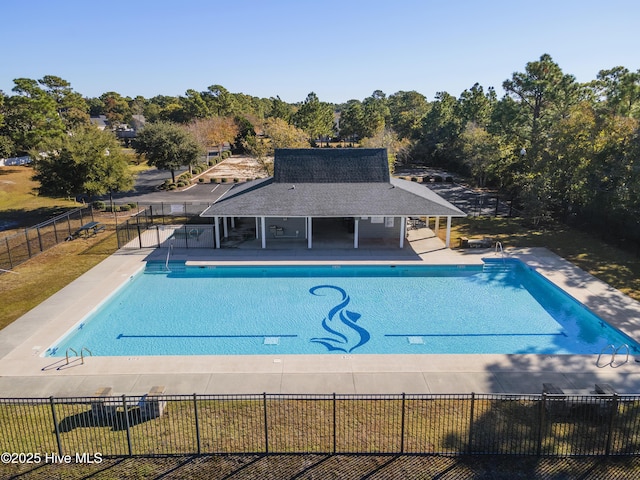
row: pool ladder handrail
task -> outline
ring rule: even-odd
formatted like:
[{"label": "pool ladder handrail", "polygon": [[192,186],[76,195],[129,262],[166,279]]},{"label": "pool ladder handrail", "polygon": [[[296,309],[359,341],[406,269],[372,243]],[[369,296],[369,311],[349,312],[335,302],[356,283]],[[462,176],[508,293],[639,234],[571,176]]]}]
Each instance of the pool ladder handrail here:
[{"label": "pool ladder handrail", "polygon": [[[85,346],[83,346],[80,351],[81,364],[84,364],[84,353],[86,352],[90,355],[88,356],[93,356],[92,352]],[[74,348],[70,347],[68,347],[66,351],[65,358],[66,356],[66,363],[68,366],[69,362],[69,355],[71,351],[77,357],[78,357],[78,353]]]},{"label": "pool ladder handrail", "polygon": [[[630,348],[628,344],[622,344],[617,347],[613,344],[608,344],[603,348],[599,354],[596,362],[596,366],[601,367],[608,365],[615,368],[624,364],[629,361],[630,352]],[[603,354],[611,348],[611,360],[607,363],[603,365],[600,365],[600,361]],[[615,363],[616,357],[623,348],[626,350],[626,356],[624,362],[619,363]]]},{"label": "pool ladder handrail", "polygon": [[168,266],[170,255],[172,251],[173,247],[173,239],[171,239],[170,242],[169,246],[165,263],[165,267],[166,271],[170,272],[170,270]]},{"label": "pool ladder handrail", "polygon": [[505,258],[502,244],[500,241],[496,241],[495,247],[495,251],[494,255],[498,255],[498,252],[500,252],[501,257],[504,263]]}]

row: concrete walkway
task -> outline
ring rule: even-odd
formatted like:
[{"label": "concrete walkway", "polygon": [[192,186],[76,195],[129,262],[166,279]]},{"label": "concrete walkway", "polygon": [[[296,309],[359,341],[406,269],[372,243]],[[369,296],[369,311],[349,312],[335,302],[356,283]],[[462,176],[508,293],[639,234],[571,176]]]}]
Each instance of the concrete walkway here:
[{"label": "concrete walkway", "polygon": [[[164,250],[121,250],[0,332],[0,396],[7,397],[84,396],[93,394],[98,387],[111,386],[115,394],[143,395],[154,385],[165,385],[169,394],[266,393],[342,393],[346,394],[399,393],[541,393],[542,382],[551,382],[570,392],[589,393],[596,383],[611,383],[619,393],[640,393],[640,364],[632,357],[625,365],[598,367],[594,355],[320,355],[113,357],[87,357],[84,364],[75,358],[67,365],[65,359],[41,357],[42,352],[143,267],[147,260],[167,258]],[[492,250],[451,251],[428,229],[410,230],[408,245],[403,249],[373,248],[335,250],[318,245],[312,250],[175,250],[171,259],[223,264],[236,263],[371,263],[482,264],[481,258],[496,255]],[[640,339],[640,304],[545,249],[508,250],[507,256],[520,259],[565,290],[604,319],[634,339]]]}]

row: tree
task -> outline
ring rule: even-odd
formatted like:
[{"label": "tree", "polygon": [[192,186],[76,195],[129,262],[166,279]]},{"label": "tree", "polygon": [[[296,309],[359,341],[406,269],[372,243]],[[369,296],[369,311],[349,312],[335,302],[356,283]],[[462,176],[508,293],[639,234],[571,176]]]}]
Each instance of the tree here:
[{"label": "tree", "polygon": [[41,85],[45,87],[45,92],[56,102],[58,114],[65,124],[67,129],[72,129],[81,125],[87,125],[89,122],[88,105],[85,99],[78,93],[73,91],[69,82],[59,77],[51,75],[47,75],[38,81]]},{"label": "tree", "polygon": [[361,101],[355,100],[349,100],[340,115],[339,126],[339,133],[341,138],[352,142],[364,137],[364,112]]},{"label": "tree", "polygon": [[210,114],[208,107],[205,101],[202,97],[200,93],[192,89],[188,89],[185,97],[180,97],[180,103],[182,107],[183,115],[182,121],[187,122],[191,121],[195,119],[207,118]]},{"label": "tree", "polygon": [[116,128],[119,124],[126,123],[131,119],[131,111],[129,107],[129,104],[126,99],[116,92],[106,92],[100,98],[104,105],[104,112],[112,128]]},{"label": "tree", "polygon": [[55,100],[40,87],[37,81],[26,78],[19,78],[14,80],[15,87],[11,90],[16,94],[5,98],[4,105],[4,125],[1,133],[11,139],[15,154],[26,154],[40,144],[54,138],[63,136],[66,130],[65,125],[58,113],[58,106]]},{"label": "tree", "polygon": [[173,182],[175,182],[175,171],[182,166],[188,166],[196,164],[201,153],[201,148],[192,134],[178,125],[165,122],[158,122],[146,126],[137,136],[134,142],[134,147],[137,154],[145,156],[149,164],[161,170],[170,170]]},{"label": "tree", "polygon": [[187,130],[191,133],[198,143],[204,149],[217,148],[220,156],[225,143],[231,144],[236,138],[239,133],[239,128],[234,118],[228,117],[212,117],[214,118],[199,119],[188,125]]},{"label": "tree", "polygon": [[387,103],[386,95],[381,90],[375,90],[371,96],[364,99],[362,103],[363,111],[363,137],[374,137],[376,134],[384,129],[387,123],[390,113]]},{"label": "tree", "polygon": [[464,157],[463,162],[479,187],[485,187],[488,181],[494,173],[499,160],[502,155],[500,142],[498,137],[492,135],[483,128],[470,121],[460,137],[462,144],[462,150]]},{"label": "tree", "polygon": [[279,118],[284,120],[290,124],[293,114],[292,106],[281,100],[279,96],[274,97],[276,98],[270,97],[271,107],[268,113],[269,117]]},{"label": "tree", "polygon": [[130,190],[133,186],[133,176],[129,173],[127,159],[118,142],[111,132],[102,131],[91,125],[80,127],[64,137],[50,141],[44,153],[33,152],[35,174],[34,179],[40,182],[40,192],[49,195],[74,196],[85,194],[90,197],[103,194]]},{"label": "tree", "polygon": [[571,107],[579,101],[579,87],[572,75],[564,74],[560,68],[548,54],[543,54],[539,61],[527,63],[524,73],[515,72],[511,79],[503,82],[503,87],[507,94],[516,100],[525,114],[524,118],[528,129],[528,156],[532,161],[536,161],[544,146],[545,133],[556,120],[564,115]]},{"label": "tree", "polygon": [[202,93],[203,98],[211,115],[218,116],[234,116],[237,112],[236,103],[234,97],[227,89],[220,85],[212,85],[208,87],[207,91]]},{"label": "tree", "polygon": [[293,120],[294,125],[308,134],[310,139],[314,141],[323,137],[330,137],[333,132],[334,121],[333,114],[333,109],[330,104],[320,101],[315,93],[311,91],[300,108],[294,115]]},{"label": "tree", "polygon": [[309,143],[308,138],[305,132],[288,123],[284,120],[280,118],[270,118],[265,121],[264,128],[264,133],[271,141],[271,151],[280,148],[309,148]]},{"label": "tree", "polygon": [[628,69],[621,66],[618,66],[611,69],[600,71],[597,76],[597,80],[593,84],[599,97],[603,97],[607,106],[612,113],[623,116],[632,116],[640,120],[640,70],[631,73]]},{"label": "tree", "polygon": [[389,121],[391,127],[397,134],[400,139],[404,138],[409,139],[416,138],[420,128],[422,120],[429,110],[429,105],[425,96],[415,91],[400,91],[388,97]]}]

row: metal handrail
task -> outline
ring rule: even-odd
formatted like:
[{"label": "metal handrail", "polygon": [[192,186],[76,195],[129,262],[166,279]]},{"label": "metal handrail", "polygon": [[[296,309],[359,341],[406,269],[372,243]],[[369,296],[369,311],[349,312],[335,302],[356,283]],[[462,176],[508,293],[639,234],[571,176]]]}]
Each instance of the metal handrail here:
[{"label": "metal handrail", "polygon": [[77,351],[71,347],[68,347],[66,351],[66,363],[68,366],[69,362],[69,352],[73,352],[77,358],[78,354]]},{"label": "metal handrail", "polygon": [[84,353],[85,351],[90,355],[88,356],[93,356],[91,350],[90,350],[85,346],[83,346],[80,353],[81,359],[81,363],[84,364]]},{"label": "metal handrail", "polygon": [[[626,344],[622,344],[614,350],[611,361],[610,365],[615,368],[628,362],[630,354],[630,349],[628,345]],[[626,357],[624,362],[617,364],[615,364],[615,360],[616,356],[621,349],[622,349],[625,348],[626,350]]]}]

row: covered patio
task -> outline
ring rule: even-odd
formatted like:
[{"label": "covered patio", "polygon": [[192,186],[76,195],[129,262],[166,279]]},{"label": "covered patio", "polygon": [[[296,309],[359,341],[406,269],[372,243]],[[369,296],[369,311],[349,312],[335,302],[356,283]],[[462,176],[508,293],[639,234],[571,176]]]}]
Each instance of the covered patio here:
[{"label": "covered patio", "polygon": [[[285,241],[305,244],[311,250],[318,239],[347,238],[354,249],[365,243],[391,244],[404,249],[408,225],[435,217],[437,229],[442,218],[446,219],[446,247],[450,245],[451,218],[467,215],[427,188],[415,183],[390,177],[386,149],[282,149],[275,151],[274,176],[237,186],[202,213],[202,217],[213,218],[215,247],[220,249],[223,239],[227,239],[237,226],[237,219],[243,218],[244,231],[243,238],[249,240],[248,233],[252,233],[262,249],[271,248]],[[247,230],[247,217],[252,221]]]}]

